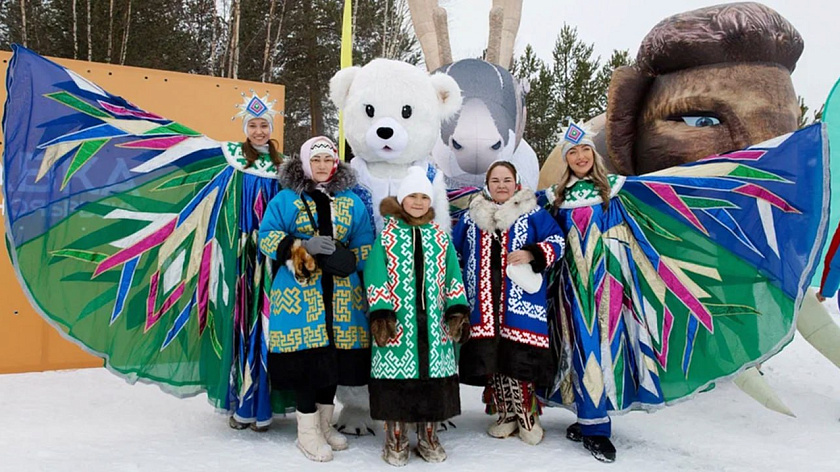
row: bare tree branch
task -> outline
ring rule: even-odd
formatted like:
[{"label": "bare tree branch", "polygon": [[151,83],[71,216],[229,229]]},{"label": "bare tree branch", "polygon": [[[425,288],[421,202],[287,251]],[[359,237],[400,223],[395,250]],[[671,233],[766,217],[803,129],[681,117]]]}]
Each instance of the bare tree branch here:
[{"label": "bare tree branch", "polygon": [[280,43],[280,37],[282,29],[283,23],[285,17],[286,11],[287,0],[284,0],[282,4],[278,25],[273,45],[273,49],[270,56],[269,66],[268,70],[273,74],[274,66],[274,62]]},{"label": "bare tree branch", "polygon": [[108,38],[107,51],[106,62],[111,63],[112,61],[113,32],[114,20],[114,0],[109,0],[109,27]]},{"label": "bare tree branch", "polygon": [[87,8],[87,45],[88,49],[87,60],[92,62],[92,52],[91,29],[91,1],[87,0],[86,6]]},{"label": "bare tree branch", "polygon": [[240,54],[240,34],[241,0],[235,0],[235,26],[233,34],[233,44],[234,52],[232,60],[232,69],[231,78],[238,79],[238,70]]},{"label": "bare tree branch", "polygon": [[21,30],[21,39],[24,47],[27,47],[27,35],[26,12],[26,5],[25,0],[20,0],[21,22],[22,29]]},{"label": "bare tree branch", "polygon": [[382,57],[388,57],[386,53],[387,49],[388,37],[388,28],[389,10],[390,2],[389,0],[385,0],[385,8],[383,18],[382,48]]},{"label": "bare tree branch", "polygon": [[267,68],[269,61],[269,57],[271,42],[271,26],[274,19],[274,15],[276,4],[276,0],[271,0],[266,29],[267,30],[266,37],[263,59],[261,81],[265,83],[268,72]]},{"label": "bare tree branch", "polygon": [[132,0],[128,0],[128,6],[127,11],[125,17],[125,28],[123,36],[122,48],[120,60],[120,65],[124,65],[125,63],[127,51],[127,46],[129,38],[129,30],[131,18],[131,12]]},{"label": "bare tree branch", "polygon": [[78,32],[77,9],[77,0],[72,0],[72,16],[73,44],[73,58],[78,60]]}]

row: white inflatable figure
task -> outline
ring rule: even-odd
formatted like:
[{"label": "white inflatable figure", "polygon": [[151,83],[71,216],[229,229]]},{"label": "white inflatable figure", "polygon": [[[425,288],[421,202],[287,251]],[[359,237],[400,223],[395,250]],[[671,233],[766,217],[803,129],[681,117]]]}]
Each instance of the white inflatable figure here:
[{"label": "white inflatable figure", "polygon": [[377,58],[363,67],[354,67],[341,70],[330,80],[330,98],[344,114],[345,134],[354,154],[351,165],[358,173],[359,183],[371,192],[377,230],[382,228],[382,219],[378,212],[379,203],[386,196],[396,195],[397,188],[411,166],[419,166],[429,169],[428,175],[441,199],[435,206],[439,222],[446,231],[450,228],[449,219],[441,217],[448,213],[444,178],[431,163],[430,154],[440,132],[441,123],[453,117],[462,104],[461,92],[455,80],[444,74],[429,75],[421,69],[404,62]]},{"label": "white inflatable figure", "polygon": [[427,68],[448,74],[455,79],[462,91],[463,105],[455,119],[442,126],[440,137],[433,152],[433,160],[445,175],[450,194],[450,210],[454,221],[468,208],[469,202],[483,185],[486,171],[493,162],[500,160],[509,161],[515,165],[524,185],[536,189],[539,175],[539,161],[534,151],[522,137],[526,121],[525,98],[529,86],[512,76],[508,70],[512,59],[514,42],[521,14],[521,0],[494,0],[490,15],[490,32],[486,60],[466,59],[452,62],[446,20],[446,11],[437,5],[437,0],[409,0],[413,24],[424,53]]},{"label": "white inflatable figure", "polygon": [[446,176],[449,188],[482,187],[486,171],[494,161],[503,160],[512,162],[516,167],[524,185],[530,188],[536,188],[539,175],[539,163],[535,152],[522,138],[526,119],[525,96],[527,85],[521,83],[501,66],[477,59],[464,59],[442,67],[440,71],[454,78],[462,89],[463,105],[455,119],[442,126],[440,139],[433,150],[433,159]]},{"label": "white inflatable figure", "polygon": [[[440,134],[441,125],[456,114],[462,103],[461,92],[454,79],[444,74],[429,74],[423,70],[404,62],[377,58],[364,66],[342,69],[330,80],[330,98],[344,114],[345,135],[354,155],[350,165],[358,173],[358,182],[370,192],[376,230],[381,231],[383,223],[378,207],[383,198],[394,195],[411,166],[419,166],[427,169],[427,176],[432,182],[435,193],[436,222],[446,231],[450,228],[449,210],[444,176],[432,163],[430,157],[432,149]],[[338,420],[339,429],[347,433],[365,434],[372,429],[373,423],[369,413],[369,399],[366,387],[340,387],[337,396],[343,407]]]}]

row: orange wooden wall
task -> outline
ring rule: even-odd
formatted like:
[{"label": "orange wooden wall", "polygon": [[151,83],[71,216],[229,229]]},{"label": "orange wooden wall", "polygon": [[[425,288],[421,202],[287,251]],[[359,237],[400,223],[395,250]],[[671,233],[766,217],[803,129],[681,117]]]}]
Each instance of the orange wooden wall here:
[{"label": "orange wooden wall", "polygon": [[[82,75],[111,93],[122,96],[141,108],[176,121],[218,140],[239,141],[243,139],[241,120],[232,121],[231,117],[238,111],[234,106],[243,102],[241,92],[250,95],[251,88],[260,95],[270,92],[270,99],[276,99],[275,110],[282,111],[284,102],[284,86],[277,85],[80,61],[50,58],[56,62]],[[74,344],[64,339],[56,329],[49,325],[34,311],[19,285],[4,243],[0,249],[0,373],[12,373],[103,366],[102,360],[86,353]],[[6,70],[12,53],[0,51],[2,63],[1,83],[5,84]],[[275,118],[274,137],[282,144],[283,117]],[[5,221],[3,201],[0,193],[0,230],[5,234]],[[0,87],[0,103],[5,103],[6,97],[5,87]],[[2,176],[2,161],[0,161],[0,176]]]}]

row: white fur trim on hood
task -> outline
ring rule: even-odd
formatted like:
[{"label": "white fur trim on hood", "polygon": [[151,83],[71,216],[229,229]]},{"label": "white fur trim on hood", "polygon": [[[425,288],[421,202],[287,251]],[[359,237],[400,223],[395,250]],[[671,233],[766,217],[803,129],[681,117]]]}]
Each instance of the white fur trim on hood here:
[{"label": "white fur trim on hood", "polygon": [[498,204],[482,197],[473,199],[470,205],[470,218],[474,220],[479,228],[484,231],[495,232],[497,229],[503,231],[509,229],[519,217],[530,212],[538,207],[536,197],[533,191],[528,188],[524,187],[504,203]]}]

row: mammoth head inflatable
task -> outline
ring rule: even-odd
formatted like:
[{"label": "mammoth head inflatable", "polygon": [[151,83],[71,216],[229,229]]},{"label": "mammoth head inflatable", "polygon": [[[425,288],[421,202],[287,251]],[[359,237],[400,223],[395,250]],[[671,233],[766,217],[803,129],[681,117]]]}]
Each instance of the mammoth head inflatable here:
[{"label": "mammoth head inflatable", "polygon": [[792,25],[775,11],[759,3],[741,3],[708,7],[675,15],[662,21],[651,30],[642,42],[634,65],[617,69],[612,76],[606,115],[606,133],[608,153],[616,169],[623,174],[641,174],[696,160],[708,155],[741,148],[793,131],[797,127],[800,111],[790,76],[804,47],[802,38]]},{"label": "mammoth head inflatable", "polygon": [[[804,48],[802,37],[790,23],[775,11],[759,3],[738,3],[708,7],[674,15],[658,23],[642,41],[634,65],[619,68],[614,71],[609,88],[606,114],[593,119],[591,124],[600,132],[594,141],[602,155],[609,156],[614,171],[627,175],[642,174],[697,160],[710,155],[743,148],[795,130],[800,116],[800,111],[790,76]],[[540,173],[540,188],[556,182],[558,152],[552,152]]]}]

